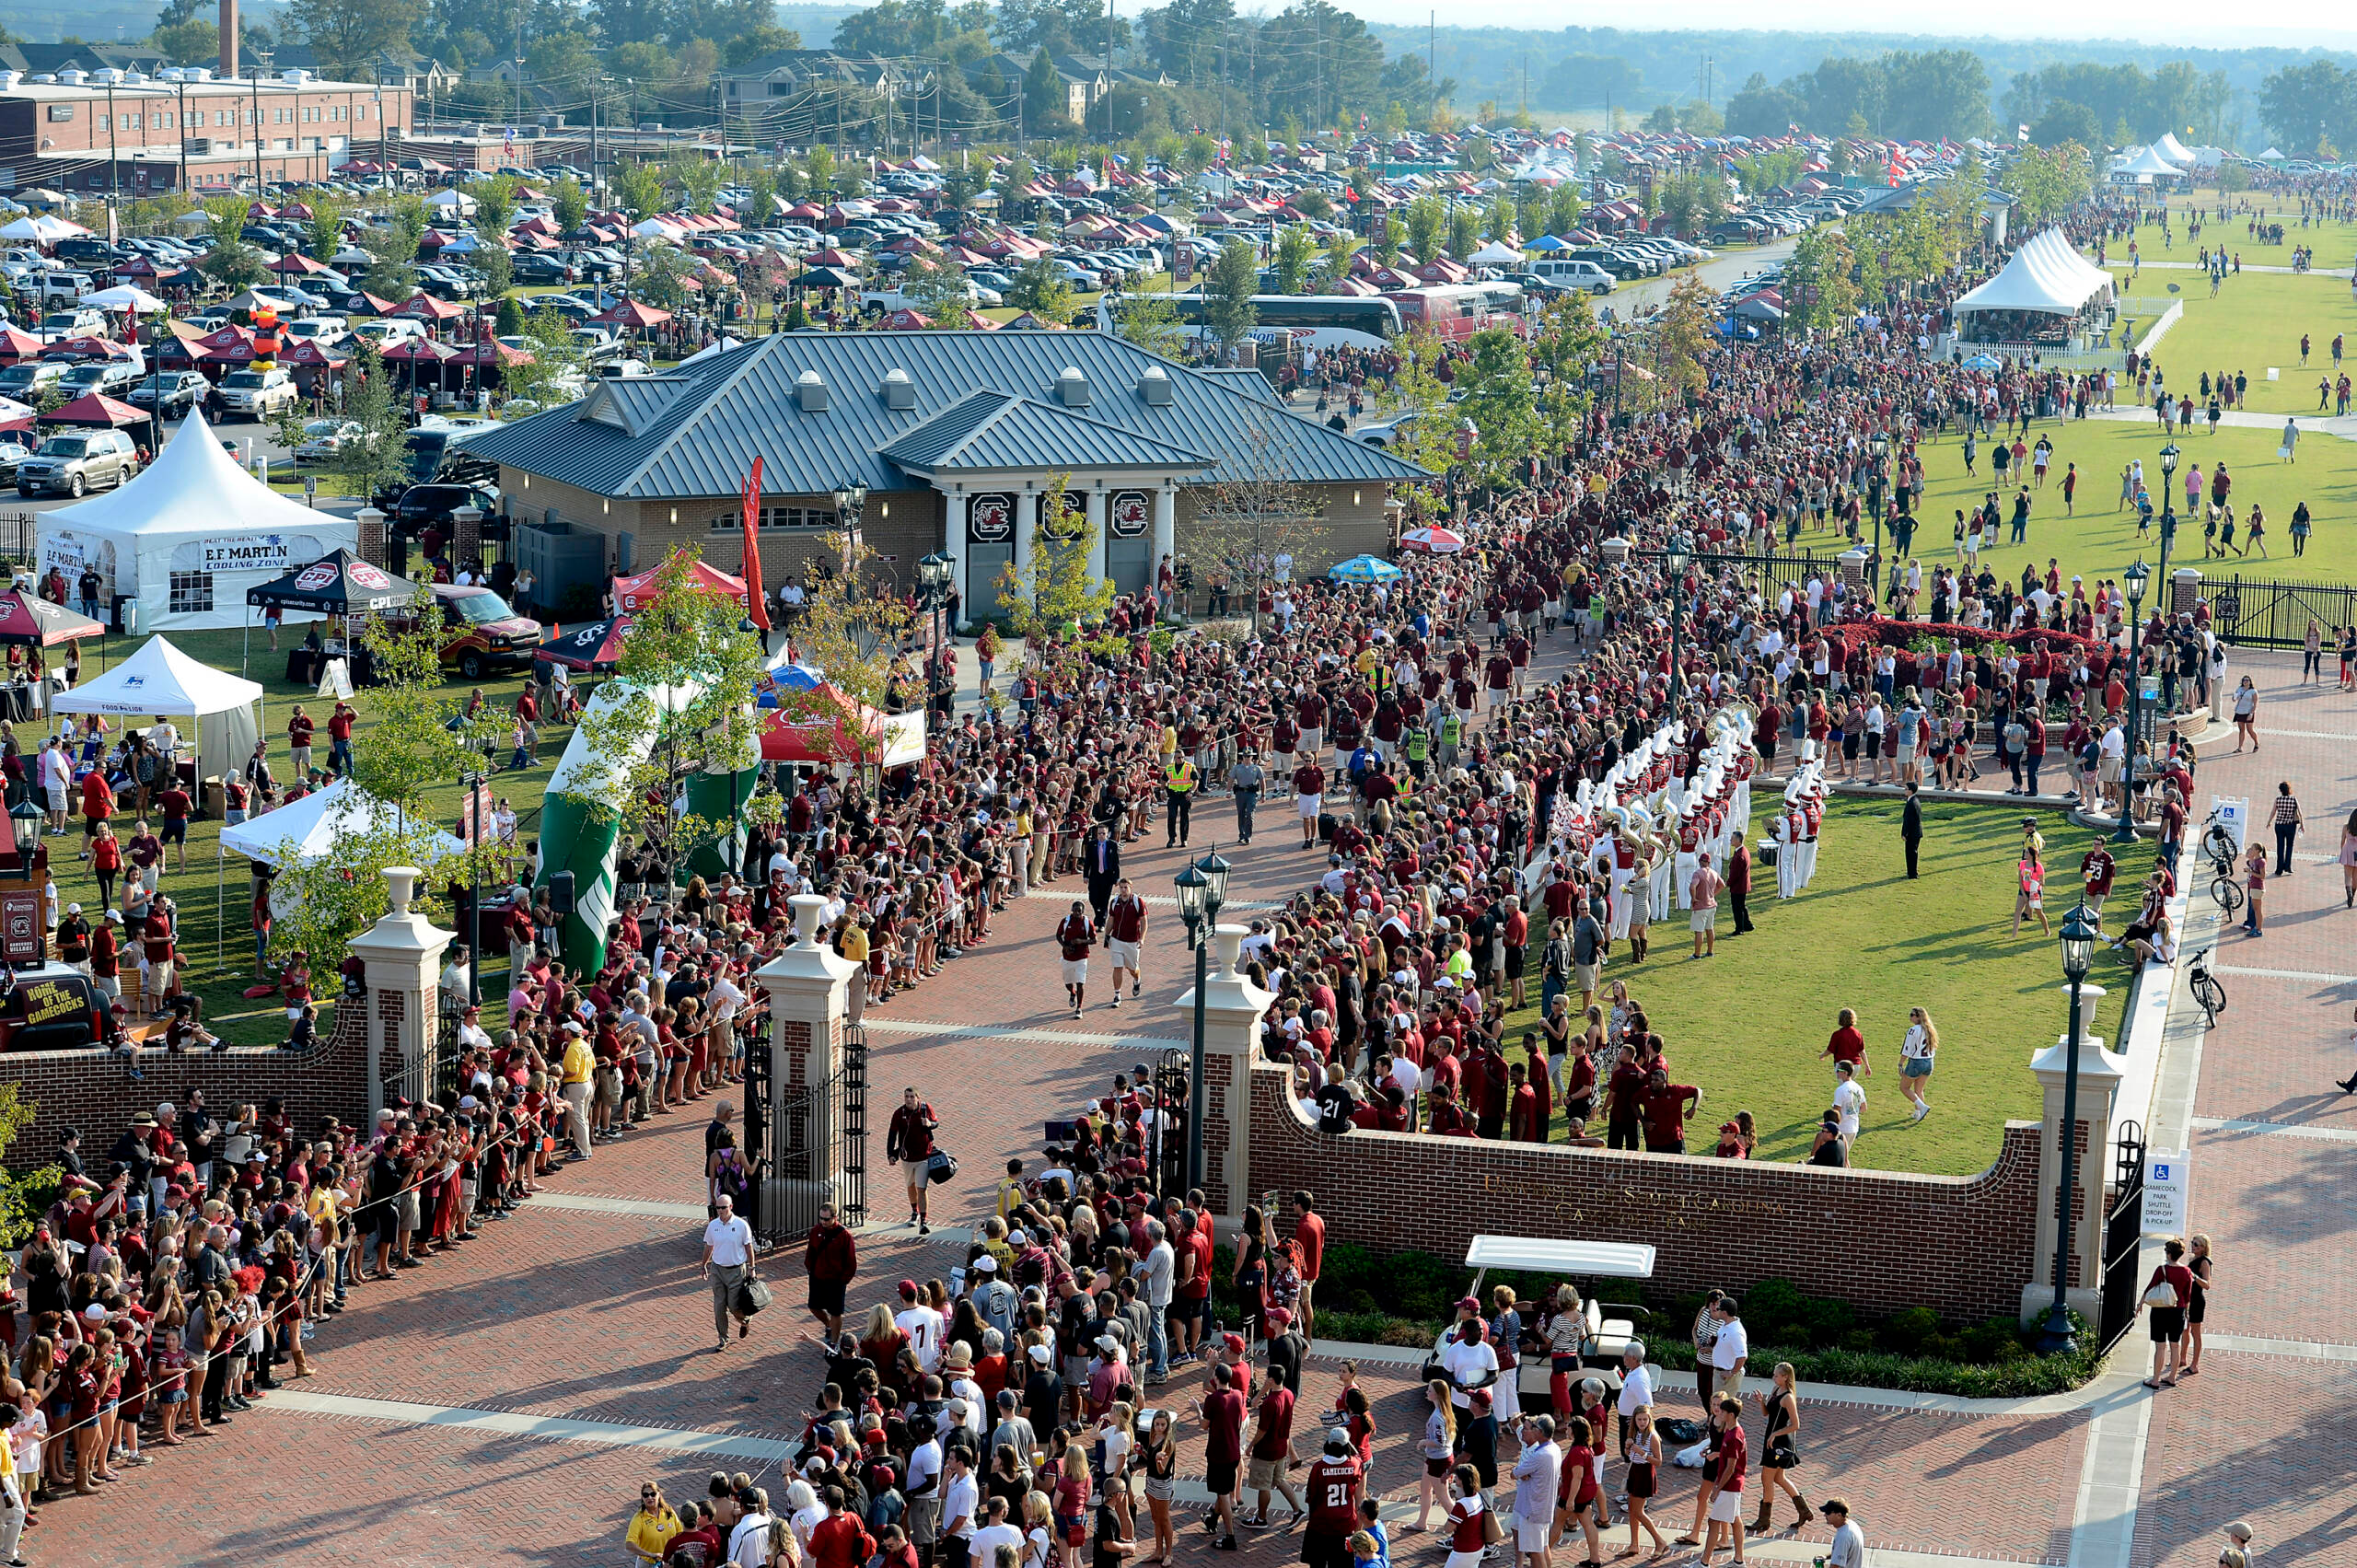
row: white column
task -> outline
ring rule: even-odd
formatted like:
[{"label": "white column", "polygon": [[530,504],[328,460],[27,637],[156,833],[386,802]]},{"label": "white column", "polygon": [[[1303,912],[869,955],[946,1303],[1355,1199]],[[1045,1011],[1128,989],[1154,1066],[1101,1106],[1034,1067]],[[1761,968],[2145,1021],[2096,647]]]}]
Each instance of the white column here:
[{"label": "white column", "polygon": [[[1258,1025],[1275,996],[1255,986],[1239,967],[1241,942],[1248,933],[1245,925],[1221,924],[1213,933],[1214,965],[1204,990],[1205,1093],[1203,1188],[1219,1228],[1231,1231],[1241,1225],[1243,1205],[1253,1198],[1249,1149],[1251,1087]],[[1190,986],[1176,1002],[1182,1017],[1191,1018],[1195,993]]]},{"label": "white column", "polygon": [[1033,534],[1043,514],[1046,497],[1035,488],[1027,488],[1017,498],[1014,544],[1014,568],[1018,584],[1027,582],[1030,565]]},{"label": "white column", "polygon": [[411,908],[412,892],[422,873],[413,867],[383,868],[389,893],[389,912],[348,946],[365,960],[366,996],[342,1005],[366,1008],[366,1049],[370,1117],[384,1104],[387,1079],[408,1083],[421,1098],[429,1087],[423,1068],[434,1056],[438,1028],[438,976],[443,955],[454,935],[438,930]]},{"label": "white column", "polygon": [[[798,939],[752,976],[769,995],[772,1022],[769,1041],[772,1095],[770,1124],[761,1130],[761,1151],[769,1162],[763,1194],[763,1218],[787,1213],[790,1193],[814,1193],[819,1201],[840,1202],[839,1096],[805,1092],[833,1082],[842,1060],[847,986],[859,968],[818,941],[818,927],[826,900],[816,894],[798,894],[788,900]],[[749,1129],[757,1112],[749,1089],[743,1110]],[[795,1125],[784,1125],[782,1107],[798,1106]]]},{"label": "white column", "polygon": [[1109,520],[1108,495],[1100,482],[1086,492],[1086,517],[1091,534],[1086,568],[1092,583],[1103,580],[1109,574],[1108,557]]},{"label": "white column", "polygon": [[1149,563],[1148,579],[1150,584],[1158,582],[1161,565],[1166,556],[1175,556],[1175,541],[1176,488],[1171,482],[1166,481],[1155,489],[1153,522],[1153,558]]},{"label": "white column", "polygon": [[973,565],[967,547],[969,499],[963,485],[953,484],[948,488],[942,551],[958,556],[963,599],[970,616],[980,613],[986,601],[981,588],[972,578]]},{"label": "white column", "polygon": [[2054,1196],[2061,1182],[2062,1139],[2072,1137],[2078,1145],[2073,1172],[2074,1200],[2067,1303],[2093,1322],[2099,1318],[2106,1236],[2105,1193],[2111,1165],[2110,1130],[2115,1101],[2124,1076],[2125,1060],[2106,1049],[2104,1038],[2092,1033],[2102,987],[2083,986],[2084,1016],[2078,1062],[2074,1130],[2064,1129],[2063,1109],[2070,1056],[2068,1036],[2034,1056],[2031,1066],[2041,1086],[2043,1120],[2038,1188],[2037,1251],[2023,1295],[2023,1320],[2032,1321],[2051,1305],[2058,1225]]}]

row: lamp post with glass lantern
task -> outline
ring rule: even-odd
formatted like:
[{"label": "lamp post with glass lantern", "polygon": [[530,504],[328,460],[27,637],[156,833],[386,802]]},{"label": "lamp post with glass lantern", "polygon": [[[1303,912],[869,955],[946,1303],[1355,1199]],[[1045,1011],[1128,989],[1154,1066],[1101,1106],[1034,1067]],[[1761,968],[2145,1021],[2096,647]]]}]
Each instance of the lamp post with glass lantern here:
[{"label": "lamp post with glass lantern", "polygon": [[1672,718],[1677,716],[1682,693],[1681,656],[1682,607],[1685,595],[1684,575],[1692,560],[1690,548],[1684,535],[1674,535],[1661,554],[1668,582],[1670,603],[1670,695]]},{"label": "lamp post with glass lantern", "polygon": [[2058,1226],[2053,1277],[2053,1299],[2040,1333],[2039,1349],[2044,1353],[2066,1353],[2075,1347],[2066,1301],[2073,1228],[2072,1193],[2076,1180],[2076,1108],[2083,1022],[2083,984],[2089,969],[2097,927],[2091,911],[2081,901],[2064,915],[2059,936],[2063,970],[2071,993],[2062,1119],[2058,1134],[2061,1146],[2061,1179],[2056,1199]]},{"label": "lamp post with glass lantern", "polygon": [[1869,505],[1874,524],[1874,552],[1869,563],[1870,573],[1877,566],[1881,559],[1885,491],[1887,482],[1886,469],[1889,442],[1887,433],[1878,427],[1868,438],[1870,459],[1868,479],[1869,490]]},{"label": "lamp post with glass lantern", "polygon": [[2165,445],[2158,454],[2164,475],[2164,506],[2160,525],[2160,574],[2165,582],[2170,552],[2177,524],[2173,506],[2174,485],[2172,478],[2181,457],[2180,450],[2173,441]]},{"label": "lamp post with glass lantern", "polygon": [[856,552],[862,515],[868,494],[868,487],[856,478],[836,487],[833,494],[839,528],[843,537],[843,570],[847,579],[853,575],[856,564]]},{"label": "lamp post with glass lantern", "polygon": [[1203,1166],[1202,1131],[1205,1113],[1206,1010],[1209,953],[1219,913],[1224,905],[1230,865],[1214,851],[1201,860],[1189,865],[1174,878],[1179,911],[1195,959],[1188,1141],[1188,1185],[1191,1190],[1202,1185]]},{"label": "lamp post with glass lantern", "polygon": [[2123,589],[2130,610],[2129,731],[2126,740],[2121,785],[2121,803],[2113,839],[2119,842],[2132,842],[2135,835],[2132,823],[2133,784],[2137,769],[2137,751],[2141,729],[2141,609],[2151,571],[2140,558],[2123,573]]},{"label": "lamp post with glass lantern", "polygon": [[942,614],[954,574],[955,557],[934,552],[920,559],[916,568],[918,582],[931,621],[933,651],[927,687],[931,706],[941,707],[945,694],[944,634]]}]

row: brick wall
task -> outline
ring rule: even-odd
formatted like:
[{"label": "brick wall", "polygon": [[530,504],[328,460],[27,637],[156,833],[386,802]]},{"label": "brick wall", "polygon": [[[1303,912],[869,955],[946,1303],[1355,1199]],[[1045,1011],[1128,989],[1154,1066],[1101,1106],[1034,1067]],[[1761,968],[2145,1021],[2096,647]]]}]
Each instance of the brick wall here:
[{"label": "brick wall", "polygon": [[326,1114],[366,1125],[370,1098],[366,1062],[366,1010],[338,1005],[327,1036],[308,1051],[292,1052],[265,1048],[237,1048],[218,1056],[168,1056],[159,1048],[143,1051],[139,1063],[145,1081],[130,1080],[120,1058],[90,1051],[0,1054],[0,1083],[11,1083],[37,1108],[33,1121],[7,1151],[7,1166],[17,1170],[38,1167],[53,1159],[63,1128],[72,1126],[83,1132],[85,1161],[99,1161],[135,1112],[165,1102],[185,1105],[190,1089],[202,1088],[212,1115],[226,1120],[240,1102],[259,1106],[273,1097],[282,1098],[297,1132],[311,1132]]},{"label": "brick wall", "polygon": [[1953,1178],[1599,1151],[1358,1131],[1341,1138],[1320,1135],[1294,1106],[1283,1067],[1255,1063],[1248,1193],[1313,1190],[1333,1241],[1460,1259],[1475,1233],[1653,1244],[1657,1249],[1655,1285],[1679,1290],[1723,1286],[1738,1292],[1769,1276],[1878,1314],[1926,1304],[1959,1320],[2019,1315],[2023,1284],[2034,1277],[2038,1123],[2008,1121],[1996,1162],[1977,1177]]}]

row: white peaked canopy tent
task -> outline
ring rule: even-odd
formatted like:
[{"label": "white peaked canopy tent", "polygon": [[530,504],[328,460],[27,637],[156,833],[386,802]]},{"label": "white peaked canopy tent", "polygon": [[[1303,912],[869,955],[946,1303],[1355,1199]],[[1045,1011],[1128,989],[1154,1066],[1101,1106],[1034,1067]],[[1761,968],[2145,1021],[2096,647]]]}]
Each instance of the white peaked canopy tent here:
[{"label": "white peaked canopy tent", "polygon": [[2022,312],[2073,316],[2092,303],[2107,302],[2113,285],[2109,274],[2086,261],[2058,230],[2049,228],[2029,238],[1996,275],[1957,300],[1952,308],[1959,322],[1968,315],[1995,312]]},{"label": "white peaked canopy tent", "polygon": [[1469,260],[1470,264],[1483,266],[1521,264],[1524,259],[1520,250],[1494,240],[1477,250]]},{"label": "white peaked canopy tent", "polygon": [[2108,173],[2114,181],[2142,183],[2155,178],[2177,178],[2184,173],[2184,167],[2172,162],[2155,147],[2148,145],[2133,155],[2112,165]]},{"label": "white peaked canopy tent", "polygon": [[[397,820],[397,808],[346,779],[264,815],[225,829],[221,835],[222,851],[271,865],[285,865],[287,846],[292,845],[294,859],[314,860],[334,854],[339,837],[365,833]],[[437,830],[430,841],[437,854],[429,857],[463,853],[466,845],[454,836]]]},{"label": "white peaked canopy tent", "polygon": [[156,636],[115,667],[52,697],[50,707],[57,713],[93,713],[129,718],[164,716],[192,718],[195,723],[198,779],[236,772],[251,753],[260,729],[255,706],[265,695],[261,684],[195,661],[162,636]]},{"label": "white peaked canopy tent", "polygon": [[200,412],[192,411],[148,468],[117,489],[39,517],[39,570],[56,566],[70,584],[87,565],[98,570],[104,597],[126,596],[137,600],[137,628],[153,631],[233,627],[247,623],[246,591],[358,540],[355,521],[310,509],[251,477],[225,448]]},{"label": "white peaked canopy tent", "polygon": [[2153,144],[2150,149],[2177,168],[2181,169],[2197,162],[2196,154],[2180,143],[2172,132],[2165,132],[2162,137]]}]

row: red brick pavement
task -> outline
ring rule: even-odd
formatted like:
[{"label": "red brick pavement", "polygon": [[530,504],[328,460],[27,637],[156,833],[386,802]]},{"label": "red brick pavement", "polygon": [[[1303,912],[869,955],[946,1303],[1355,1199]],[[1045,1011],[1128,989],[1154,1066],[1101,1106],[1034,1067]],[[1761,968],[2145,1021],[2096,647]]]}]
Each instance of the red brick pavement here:
[{"label": "red brick pavement", "polygon": [[2349,1496],[2348,1411],[2357,1396],[2357,1365],[2222,1354],[2205,1357],[2203,1372],[2190,1384],[2165,1393],[2157,1404],[2146,1461],[2135,1562],[2143,1568],[2211,1568],[2225,1540],[2219,1527],[2240,1516],[2255,1526],[2253,1561],[2272,1565],[2304,1564],[2320,1568],[2357,1562],[2357,1508]]}]

